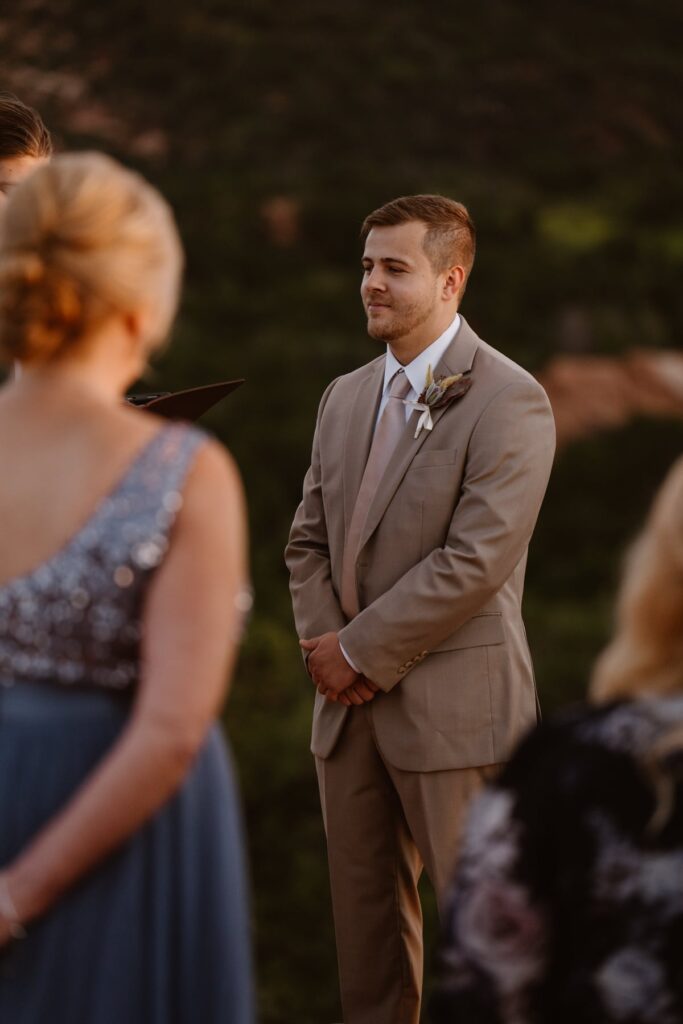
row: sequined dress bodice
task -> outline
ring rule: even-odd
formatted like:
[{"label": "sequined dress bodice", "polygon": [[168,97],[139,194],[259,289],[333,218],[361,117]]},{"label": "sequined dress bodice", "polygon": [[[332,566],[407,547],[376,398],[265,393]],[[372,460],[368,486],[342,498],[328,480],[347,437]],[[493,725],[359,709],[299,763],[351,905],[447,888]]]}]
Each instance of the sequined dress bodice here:
[{"label": "sequined dress bodice", "polygon": [[182,502],[181,491],[190,464],[205,435],[194,427],[176,423],[163,426],[134,459],[124,475],[99,505],[87,522],[56,554],[34,570],[0,586],[0,683],[10,686],[23,680],[77,686],[93,686],[121,690],[134,686],[139,674],[142,605],[145,591],[168,546],[170,530]]}]

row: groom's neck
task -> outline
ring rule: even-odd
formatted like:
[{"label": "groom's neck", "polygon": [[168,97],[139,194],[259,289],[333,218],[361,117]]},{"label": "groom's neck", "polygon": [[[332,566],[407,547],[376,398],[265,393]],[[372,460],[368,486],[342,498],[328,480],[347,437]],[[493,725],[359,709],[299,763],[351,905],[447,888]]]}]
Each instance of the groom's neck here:
[{"label": "groom's neck", "polygon": [[436,322],[432,322],[427,325],[423,325],[403,337],[389,341],[388,346],[397,361],[405,366],[409,364],[431,345],[440,338],[454,320],[457,313],[457,309],[449,311],[448,315],[442,317]]}]

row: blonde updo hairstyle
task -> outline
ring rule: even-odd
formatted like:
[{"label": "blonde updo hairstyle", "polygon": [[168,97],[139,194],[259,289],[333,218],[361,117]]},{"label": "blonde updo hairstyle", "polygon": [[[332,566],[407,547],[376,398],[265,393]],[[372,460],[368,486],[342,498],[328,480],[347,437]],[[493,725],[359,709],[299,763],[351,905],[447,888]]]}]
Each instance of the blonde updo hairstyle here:
[{"label": "blonde updo hairstyle", "polygon": [[147,354],[160,344],[170,327],[176,310],[182,266],[182,250],[171,210],[159,193],[140,176],[100,153],[63,154],[37,169],[13,190],[0,221],[0,357],[29,364],[54,362],[86,348],[91,337],[111,316],[151,308],[153,315],[153,335],[147,339]]}]

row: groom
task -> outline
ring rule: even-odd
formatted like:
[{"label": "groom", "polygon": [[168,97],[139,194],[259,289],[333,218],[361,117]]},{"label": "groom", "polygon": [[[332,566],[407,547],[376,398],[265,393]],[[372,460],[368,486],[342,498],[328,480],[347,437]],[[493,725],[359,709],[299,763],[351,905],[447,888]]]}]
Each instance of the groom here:
[{"label": "groom", "polygon": [[387,347],[374,361],[330,383],[320,403],[311,462],[286,551],[296,625],[316,693],[312,739],[325,824],[345,1024],[418,1024],[422,981],[422,922],[417,885],[423,865],[441,899],[454,866],[463,811],[472,796],[536,719],[535,683],[521,612],[527,549],[547,484],[554,452],[554,420],[544,390],[528,373],[480,339],[457,311],[474,260],[475,230],[465,206],[444,197],[427,195],[398,198],[370,214],[363,223],[362,295],[370,336]]}]

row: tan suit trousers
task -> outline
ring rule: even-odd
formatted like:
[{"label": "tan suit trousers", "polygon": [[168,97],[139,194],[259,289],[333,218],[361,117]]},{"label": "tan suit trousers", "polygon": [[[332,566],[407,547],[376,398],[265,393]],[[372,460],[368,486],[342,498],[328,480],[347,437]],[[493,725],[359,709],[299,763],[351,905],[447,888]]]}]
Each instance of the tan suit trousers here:
[{"label": "tan suit trousers", "polygon": [[440,902],[446,893],[456,859],[464,810],[472,797],[499,766],[425,772],[402,771],[385,762],[378,747],[372,719],[372,704],[351,708],[336,748],[327,759],[315,758],[326,832],[344,1024],[419,1024],[423,966],[422,915],[416,886],[424,865]]}]

